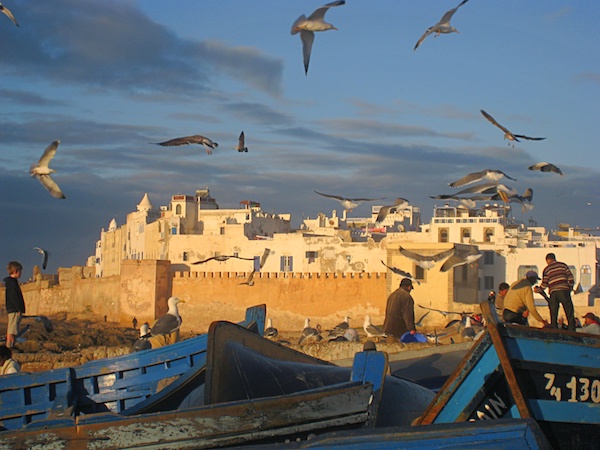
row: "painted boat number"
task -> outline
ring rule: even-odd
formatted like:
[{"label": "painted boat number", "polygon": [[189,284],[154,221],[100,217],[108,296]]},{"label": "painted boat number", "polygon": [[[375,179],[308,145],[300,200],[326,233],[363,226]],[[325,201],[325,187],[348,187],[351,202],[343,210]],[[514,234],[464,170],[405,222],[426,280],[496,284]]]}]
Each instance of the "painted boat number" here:
[{"label": "painted boat number", "polygon": [[572,376],[569,381],[565,383],[564,387],[555,385],[556,375],[552,373],[545,373],[544,377],[548,380],[546,384],[545,388],[556,401],[581,402],[587,402],[600,403],[600,380],[595,379],[591,380],[589,378]]}]

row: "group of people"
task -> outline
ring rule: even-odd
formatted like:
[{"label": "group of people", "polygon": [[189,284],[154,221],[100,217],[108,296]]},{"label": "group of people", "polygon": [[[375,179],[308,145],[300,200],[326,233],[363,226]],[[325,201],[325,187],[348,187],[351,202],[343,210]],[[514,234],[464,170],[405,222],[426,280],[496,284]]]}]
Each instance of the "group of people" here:
[{"label": "group of people", "polygon": [[[497,309],[502,310],[502,317],[505,322],[529,325],[529,316],[531,316],[548,328],[562,328],[558,315],[561,304],[567,318],[566,330],[575,331],[578,323],[575,316],[571,293],[574,287],[574,278],[572,272],[565,263],[557,261],[554,253],[548,253],[545,258],[548,265],[544,268],[541,279],[534,270],[528,271],[523,278],[510,285],[504,282],[499,285],[497,297],[493,292],[487,300],[494,302]],[[391,293],[387,300],[383,331],[386,335],[401,338],[405,333],[416,334],[414,302],[410,292],[414,289],[411,278],[403,278],[398,289]],[[600,319],[590,312],[583,316],[585,323],[578,331],[595,334],[600,334]],[[550,316],[550,322],[543,318],[536,309],[533,292],[542,294],[548,301]],[[535,287],[539,280],[542,284]],[[544,292],[548,288],[548,295]]]}]

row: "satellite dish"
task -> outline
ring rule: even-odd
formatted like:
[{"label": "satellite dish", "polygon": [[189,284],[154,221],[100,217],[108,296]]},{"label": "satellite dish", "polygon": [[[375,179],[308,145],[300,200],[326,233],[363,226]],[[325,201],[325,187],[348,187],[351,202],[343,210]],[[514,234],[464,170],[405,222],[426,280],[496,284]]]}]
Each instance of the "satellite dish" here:
[{"label": "satellite dish", "polygon": [[405,227],[401,224],[398,224],[397,227],[398,231],[402,232],[405,231]]}]

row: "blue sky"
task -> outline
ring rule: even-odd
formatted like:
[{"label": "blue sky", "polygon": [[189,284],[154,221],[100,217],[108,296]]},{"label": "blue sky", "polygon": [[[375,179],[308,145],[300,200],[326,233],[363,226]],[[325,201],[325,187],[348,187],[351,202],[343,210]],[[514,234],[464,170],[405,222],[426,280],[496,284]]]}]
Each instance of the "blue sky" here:
[{"label": "blue sky", "polygon": [[[460,34],[429,36],[415,52],[412,48],[422,34],[459,0],[378,1],[352,0],[327,12],[325,19],[339,29],[316,33],[308,75],[304,74],[300,36],[290,34],[291,25],[300,14],[308,15],[325,2],[290,0],[155,1],[11,0],[2,3],[12,11],[21,28],[0,16],[0,202],[0,256],[5,261],[20,259],[27,275],[39,260],[34,245],[50,250],[49,270],[83,264],[113,216],[120,226],[147,191],[155,206],[166,205],[174,193],[192,194],[207,185],[222,208],[237,208],[246,199],[260,202],[264,210],[292,214],[293,224],[339,208],[338,202],[315,195],[314,190],[349,197],[403,197],[421,208],[424,220],[429,222],[436,202],[428,197],[454,191],[447,184],[466,174],[484,169],[500,169],[518,180],[508,184],[521,192],[532,187],[535,209],[524,214],[514,207],[513,216],[555,229],[558,223],[594,228],[599,226],[600,161],[597,155],[600,130],[600,42],[593,33],[600,20],[600,5],[593,1],[496,2],[469,0],[451,19]],[[62,140],[51,166],[67,200],[53,199],[27,171],[54,139]],[[150,143],[200,133],[220,143],[211,157],[200,146],[160,147]],[[547,137],[545,141],[507,144],[501,131],[485,120],[480,112],[483,108],[514,133]],[[528,171],[528,166],[544,160],[559,166],[566,176]],[[241,154],[233,150],[242,129],[250,152]],[[359,217],[369,214],[371,204],[364,204],[352,213]]]}]

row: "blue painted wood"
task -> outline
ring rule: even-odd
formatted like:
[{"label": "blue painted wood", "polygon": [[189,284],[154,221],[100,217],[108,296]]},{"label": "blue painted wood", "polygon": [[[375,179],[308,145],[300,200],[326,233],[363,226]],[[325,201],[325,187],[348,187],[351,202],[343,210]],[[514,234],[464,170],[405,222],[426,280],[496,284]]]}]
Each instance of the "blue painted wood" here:
[{"label": "blue painted wood", "polygon": [[[50,412],[74,407],[74,414],[87,414],[105,411],[119,412],[131,407],[154,394],[165,379],[180,376],[192,368],[206,365],[207,334],[203,334],[168,346],[90,362],[70,368],[63,368],[37,373],[21,373],[0,377],[0,429],[20,429],[33,421],[47,419]],[[246,309],[246,319],[238,324],[245,327],[253,322],[259,333],[264,331],[266,309],[264,304]]]}]

